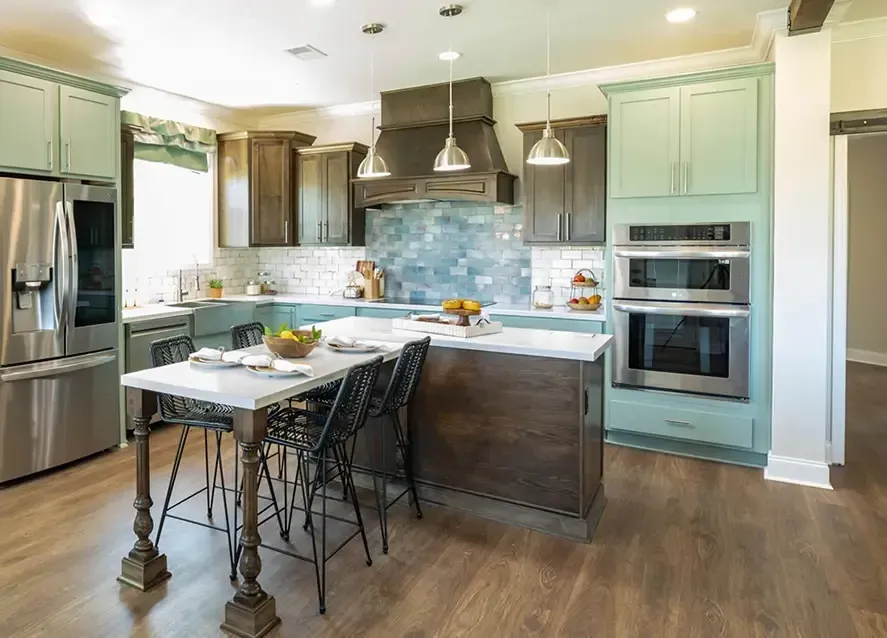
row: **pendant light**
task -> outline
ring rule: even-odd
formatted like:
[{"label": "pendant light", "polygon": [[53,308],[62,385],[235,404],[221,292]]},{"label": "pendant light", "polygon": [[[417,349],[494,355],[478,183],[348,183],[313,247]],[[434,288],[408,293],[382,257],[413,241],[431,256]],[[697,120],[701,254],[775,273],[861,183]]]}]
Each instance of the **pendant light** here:
[{"label": "pendant light", "polygon": [[[440,172],[464,170],[470,168],[470,163],[466,153],[457,146],[453,131],[453,61],[452,56],[449,60],[449,135],[445,142],[445,146],[436,156],[433,169]],[[447,18],[460,15],[463,10],[462,6],[454,4],[441,7],[439,11],[440,15]]]},{"label": "pendant light", "polygon": [[[385,177],[391,174],[384,159],[376,153],[375,105],[372,106],[371,143],[368,153],[359,166],[357,172],[357,178],[370,178]],[[361,28],[363,33],[373,36],[383,31],[384,25],[377,23],[368,23]],[[371,57],[371,81],[372,101],[376,99],[375,88],[375,45],[373,41]]]},{"label": "pendant light", "polygon": [[527,163],[535,165],[562,165],[570,162],[569,152],[564,145],[554,135],[551,128],[551,90],[550,86],[551,64],[551,13],[549,8],[547,12],[547,70],[546,75],[548,87],[547,94],[547,112],[546,127],[543,132],[542,139],[535,143],[528,154]]}]

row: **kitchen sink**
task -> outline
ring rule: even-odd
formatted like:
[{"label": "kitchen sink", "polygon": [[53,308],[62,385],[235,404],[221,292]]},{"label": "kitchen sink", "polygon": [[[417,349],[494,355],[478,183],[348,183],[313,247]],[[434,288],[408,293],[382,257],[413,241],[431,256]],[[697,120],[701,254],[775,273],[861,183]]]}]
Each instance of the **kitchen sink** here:
[{"label": "kitchen sink", "polygon": [[242,303],[213,299],[202,300],[186,301],[168,304],[172,307],[192,309],[193,313],[192,325],[193,329],[193,338],[212,337],[214,347],[219,339],[223,339],[227,343],[230,339],[228,335],[232,326],[252,322],[255,303]]}]

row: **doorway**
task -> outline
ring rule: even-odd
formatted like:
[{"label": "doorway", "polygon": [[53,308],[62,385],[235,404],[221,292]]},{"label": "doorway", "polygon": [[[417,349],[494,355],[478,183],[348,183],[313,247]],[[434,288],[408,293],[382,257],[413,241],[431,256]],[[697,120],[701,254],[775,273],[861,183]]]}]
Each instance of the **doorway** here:
[{"label": "doorway", "polygon": [[854,477],[866,480],[866,475],[887,466],[887,241],[887,132],[873,131],[834,136],[834,216],[832,322],[832,388],[830,456],[832,464],[852,466],[853,470],[833,470],[833,478],[843,483]]}]

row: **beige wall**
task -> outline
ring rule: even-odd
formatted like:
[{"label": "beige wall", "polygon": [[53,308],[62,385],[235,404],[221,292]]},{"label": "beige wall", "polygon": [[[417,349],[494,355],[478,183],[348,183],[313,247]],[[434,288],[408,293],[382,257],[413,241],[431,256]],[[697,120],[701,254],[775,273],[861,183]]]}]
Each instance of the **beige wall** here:
[{"label": "beige wall", "polygon": [[884,245],[887,234],[887,134],[850,137],[848,163],[849,199],[848,349],[879,353],[887,357],[887,250]]},{"label": "beige wall", "polygon": [[243,130],[255,124],[249,116],[241,112],[236,111],[147,87],[134,87],[121,101],[121,109],[211,129],[221,132]]},{"label": "beige wall", "polygon": [[887,108],[887,51],[887,35],[883,36],[832,43],[831,111],[835,112]]}]

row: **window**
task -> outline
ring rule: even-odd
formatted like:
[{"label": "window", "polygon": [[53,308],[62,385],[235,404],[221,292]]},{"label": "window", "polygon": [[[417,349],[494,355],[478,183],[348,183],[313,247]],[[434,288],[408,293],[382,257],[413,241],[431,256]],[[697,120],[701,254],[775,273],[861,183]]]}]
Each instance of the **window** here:
[{"label": "window", "polygon": [[163,163],[139,160],[134,160],[134,232],[136,239],[134,251],[141,266],[155,272],[159,270],[193,267],[195,263],[208,264],[212,261],[214,236],[213,203],[213,157],[209,155],[210,171],[200,172]]}]

